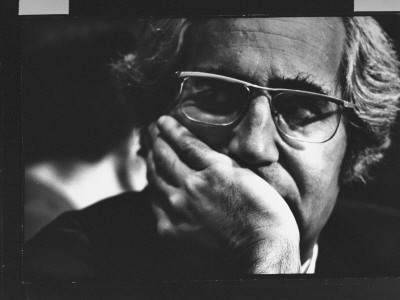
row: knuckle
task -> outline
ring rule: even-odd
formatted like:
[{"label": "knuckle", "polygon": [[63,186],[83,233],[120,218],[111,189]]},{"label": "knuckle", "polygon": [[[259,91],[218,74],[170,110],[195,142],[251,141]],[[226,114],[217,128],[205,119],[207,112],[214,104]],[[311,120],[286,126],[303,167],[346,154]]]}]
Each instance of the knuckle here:
[{"label": "knuckle", "polygon": [[175,193],[171,195],[170,194],[169,200],[170,204],[174,207],[178,208],[183,206],[183,203],[182,198],[179,193]]},{"label": "knuckle", "polygon": [[162,163],[165,158],[167,155],[167,150],[162,147],[157,147],[153,152],[153,158],[155,163],[157,164]]},{"label": "knuckle", "polygon": [[215,178],[216,176],[220,177],[222,175],[228,176],[231,172],[230,167],[225,164],[226,163],[221,162],[217,162],[209,166],[205,171],[207,171],[204,173],[208,176],[207,177]]},{"label": "knuckle", "polygon": [[187,155],[192,155],[194,151],[193,143],[190,140],[186,139],[184,141],[183,139],[180,145],[181,150],[182,154]]},{"label": "knuckle", "polygon": [[170,237],[175,235],[173,226],[170,221],[164,220],[160,220],[158,223],[157,227],[158,233],[162,236],[166,236],[164,237],[170,236]]},{"label": "knuckle", "polygon": [[225,167],[231,167],[232,165],[232,159],[229,157],[223,154],[219,153],[215,154],[217,155],[216,159],[218,162],[218,164],[220,164],[224,166]]},{"label": "knuckle", "polygon": [[183,186],[184,184],[184,188],[189,194],[193,195],[196,190],[198,190],[199,184],[199,179],[197,173],[194,173],[196,174],[187,177],[184,181]]},{"label": "knuckle", "polygon": [[168,150],[169,149],[163,149],[161,148],[156,151],[154,151],[154,154],[153,159],[156,170],[159,170],[160,168],[166,170],[170,170],[168,169],[174,170],[177,166],[177,162],[173,155],[172,157],[171,154]]}]

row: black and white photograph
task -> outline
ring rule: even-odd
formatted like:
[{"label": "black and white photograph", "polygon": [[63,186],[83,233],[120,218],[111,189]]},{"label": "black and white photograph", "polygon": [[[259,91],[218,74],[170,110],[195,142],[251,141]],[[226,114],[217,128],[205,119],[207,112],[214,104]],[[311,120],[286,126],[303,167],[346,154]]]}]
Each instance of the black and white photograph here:
[{"label": "black and white photograph", "polygon": [[[24,17],[21,23],[21,95],[23,178],[23,239],[22,274],[25,284],[84,283],[130,284],[136,286],[161,286],[166,283],[187,284],[224,282],[229,286],[243,281],[262,286],[277,280],[282,287],[285,280],[319,285],[320,280],[349,280],[400,277],[400,55],[400,14],[375,13],[370,15],[320,16],[237,16],[96,18],[92,17]],[[232,297],[206,294],[208,299],[227,299]],[[178,294],[166,299],[180,298]]]}]

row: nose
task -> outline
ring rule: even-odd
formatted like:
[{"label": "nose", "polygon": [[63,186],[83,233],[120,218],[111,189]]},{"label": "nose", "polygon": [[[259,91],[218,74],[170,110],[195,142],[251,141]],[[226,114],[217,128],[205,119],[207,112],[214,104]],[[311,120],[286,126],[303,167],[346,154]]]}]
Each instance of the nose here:
[{"label": "nose", "polygon": [[259,96],[251,101],[250,106],[246,114],[239,124],[233,131],[233,135],[230,141],[228,148],[229,153],[234,157],[246,164],[254,165],[263,164],[270,164],[278,161],[279,157],[277,142],[279,138],[279,134],[276,129],[272,116],[269,103],[266,96]]}]

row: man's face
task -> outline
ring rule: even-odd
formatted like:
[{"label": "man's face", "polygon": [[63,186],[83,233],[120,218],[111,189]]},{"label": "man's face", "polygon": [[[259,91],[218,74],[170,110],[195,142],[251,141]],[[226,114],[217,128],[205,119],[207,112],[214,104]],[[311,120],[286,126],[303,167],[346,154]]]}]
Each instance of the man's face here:
[{"label": "man's face", "polygon": [[[190,55],[184,71],[202,71],[235,77],[258,85],[307,90],[307,86],[301,78],[325,91],[330,95],[340,98],[340,88],[338,84],[338,73],[345,34],[343,25],[339,19],[329,18],[288,18],[284,19],[226,19],[212,20],[193,31],[196,36],[189,50]],[[302,256],[312,247],[332,211],[339,190],[338,179],[346,147],[346,131],[342,122],[334,137],[325,143],[306,143],[291,140],[280,135],[273,122],[267,97],[261,94],[253,98],[245,116],[235,127],[223,128],[212,128],[187,120],[176,107],[171,113],[200,139],[216,150],[230,156],[242,166],[252,170],[270,184],[285,199],[296,219],[300,231]]]}]

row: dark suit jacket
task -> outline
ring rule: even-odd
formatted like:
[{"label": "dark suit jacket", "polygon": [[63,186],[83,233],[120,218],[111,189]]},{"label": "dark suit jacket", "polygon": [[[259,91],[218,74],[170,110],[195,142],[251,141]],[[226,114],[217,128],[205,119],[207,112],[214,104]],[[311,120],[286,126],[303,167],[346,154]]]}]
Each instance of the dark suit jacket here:
[{"label": "dark suit jacket", "polygon": [[25,177],[24,218],[24,233],[25,241],[35,235],[39,230],[52,221],[58,216],[64,212],[75,209],[68,199],[67,199],[58,191],[31,176],[27,175]]},{"label": "dark suit jacket", "polygon": [[[76,280],[90,278],[132,279],[137,280],[187,279],[233,278],[246,277],[240,270],[240,262],[231,260],[227,255],[218,255],[201,250],[197,247],[187,243],[173,243],[160,239],[156,231],[156,224],[146,193],[126,193],[100,202],[84,210],[65,213],[43,230],[24,247],[24,272],[26,281],[55,280]],[[400,276],[400,213],[392,210],[340,200],[319,240],[319,253],[316,270],[316,276],[330,277],[339,276],[353,277],[380,276]]]}]

